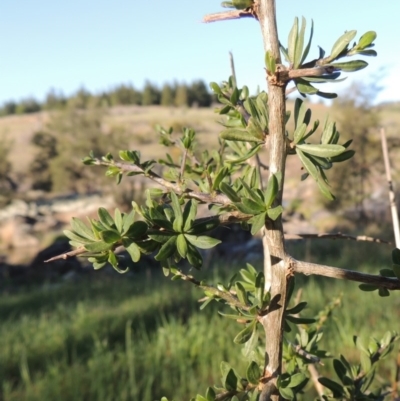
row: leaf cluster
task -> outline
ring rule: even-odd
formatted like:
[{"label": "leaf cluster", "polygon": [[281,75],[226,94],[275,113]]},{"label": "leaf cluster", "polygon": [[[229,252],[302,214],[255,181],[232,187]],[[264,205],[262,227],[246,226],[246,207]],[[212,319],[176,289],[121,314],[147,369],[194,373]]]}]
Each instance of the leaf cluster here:
[{"label": "leaf cluster", "polygon": [[393,350],[394,346],[394,342],[398,340],[399,336],[394,332],[388,331],[380,341],[372,338],[367,342],[356,336],[353,337],[354,343],[361,352],[359,364],[351,365],[342,354],[339,359],[333,359],[333,366],[339,381],[335,381],[321,376],[318,380],[323,386],[330,390],[330,394],[323,397],[324,400],[335,399],[343,400],[347,399],[364,401],[368,400],[375,401],[382,401],[387,394],[382,392],[382,386],[375,390],[371,391],[371,387],[374,381],[377,364]]},{"label": "leaf cluster", "polygon": [[[329,93],[323,92],[316,88],[313,84],[319,84],[329,82],[340,82],[338,79],[342,72],[352,72],[360,70],[367,67],[368,63],[363,60],[355,60],[340,62],[337,60],[358,55],[367,56],[375,56],[378,54],[372,48],[377,35],[374,31],[369,31],[362,35],[358,41],[351,44],[357,33],[355,30],[347,31],[336,40],[332,47],[330,54],[325,57],[325,51],[319,47],[319,55],[316,59],[306,62],[311,47],[314,30],[314,25],[312,21],[311,26],[310,35],[307,44],[305,44],[306,19],[303,17],[300,27],[298,17],[296,17],[288,37],[287,47],[280,45],[281,52],[284,58],[289,64],[289,70],[311,69],[320,67],[324,67],[323,73],[319,74],[311,74],[292,79],[299,93],[303,96],[316,94],[321,97],[330,99],[338,96],[334,93]],[[265,58],[268,75],[274,75],[277,67],[276,62],[268,51]]]},{"label": "leaf cluster", "polygon": [[301,99],[297,98],[295,102],[294,114],[295,126],[291,139],[289,152],[294,148],[306,171],[302,177],[302,181],[310,175],[317,183],[321,192],[329,199],[335,199],[329,189],[327,177],[325,171],[331,169],[334,163],[344,162],[353,156],[355,151],[346,149],[351,145],[351,139],[342,145],[338,144],[341,134],[337,131],[335,123],[326,121],[320,137],[320,143],[308,143],[306,140],[315,134],[320,122],[317,119],[310,130],[308,127],[311,120],[311,110],[306,108],[305,104]]}]

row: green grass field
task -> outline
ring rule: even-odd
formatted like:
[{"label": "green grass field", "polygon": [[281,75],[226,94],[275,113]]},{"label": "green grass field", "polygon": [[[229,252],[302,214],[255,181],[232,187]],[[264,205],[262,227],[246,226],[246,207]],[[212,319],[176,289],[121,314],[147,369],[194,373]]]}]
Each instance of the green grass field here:
[{"label": "green grass field", "polygon": [[[78,283],[53,284],[36,288],[21,288],[17,292],[3,293],[0,298],[0,381],[2,385],[0,399],[6,401],[64,401],[158,400],[164,395],[177,401],[186,400],[198,393],[204,393],[207,386],[220,383],[219,365],[222,360],[228,361],[244,375],[247,362],[242,359],[239,346],[231,340],[241,327],[235,322],[215,314],[219,304],[212,305],[199,312],[198,298],[202,296],[201,292],[184,282],[171,282],[156,271],[150,275],[140,274],[128,276],[94,274],[84,278]],[[361,293],[356,283],[332,282],[326,279],[307,279],[300,277],[298,284],[304,285],[302,299],[311,302],[304,315],[313,316],[330,301],[342,295],[341,305],[335,309],[328,322],[323,346],[335,354],[341,353],[355,362],[359,356],[352,342],[352,335],[381,337],[387,329],[400,330],[400,299],[395,292],[388,298],[381,298],[375,293]],[[210,281],[218,281],[232,273],[226,267],[205,272]],[[396,353],[392,353],[378,378],[388,378],[395,367]],[[329,370],[331,362],[326,361],[323,370]]]}]

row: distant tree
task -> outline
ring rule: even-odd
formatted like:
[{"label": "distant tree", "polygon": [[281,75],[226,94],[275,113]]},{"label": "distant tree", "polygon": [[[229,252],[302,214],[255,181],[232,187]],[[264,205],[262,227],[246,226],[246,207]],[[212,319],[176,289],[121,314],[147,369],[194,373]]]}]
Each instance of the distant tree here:
[{"label": "distant tree", "polygon": [[178,84],[176,89],[175,100],[175,104],[177,107],[181,107],[188,106],[189,98],[188,89],[186,84]]},{"label": "distant tree", "polygon": [[37,100],[32,97],[31,97],[24,99],[19,102],[16,108],[16,114],[20,114],[33,113],[37,112],[41,110],[41,105]]},{"label": "distant tree", "polygon": [[89,102],[92,97],[91,93],[83,87],[77,91],[75,95],[74,95],[68,99],[68,105],[73,108],[84,109],[88,108]]},{"label": "distant tree", "polygon": [[35,137],[35,144],[41,148],[34,166],[41,175],[41,178],[35,186],[42,185],[42,189],[51,184],[51,191],[56,193],[69,191],[84,193],[101,190],[105,177],[96,177],[94,172],[82,170],[79,165],[80,160],[84,157],[86,149],[91,149],[94,154],[102,154],[110,149],[116,150],[121,142],[128,146],[125,131],[111,129],[106,133],[104,129],[104,119],[107,114],[107,110],[96,105],[93,98],[88,104],[87,109],[83,111],[79,108],[68,106],[65,110],[53,113],[45,129],[46,135],[42,133]]},{"label": "distant tree", "polygon": [[171,85],[167,83],[166,82],[163,86],[161,94],[161,105],[164,106],[173,106],[174,104],[174,93],[173,89]]},{"label": "distant tree", "polygon": [[12,170],[12,166],[9,157],[10,151],[13,143],[4,136],[2,136],[0,142],[0,206],[3,206],[10,202],[13,192],[17,189],[17,185],[11,177]]},{"label": "distant tree", "polygon": [[5,102],[3,106],[0,110],[0,115],[2,116],[11,115],[16,113],[17,103],[13,101],[10,100],[10,101]]},{"label": "distant tree", "polygon": [[112,105],[133,105],[141,103],[141,95],[131,84],[125,85],[126,84],[121,84],[114,89],[111,93],[111,99]]},{"label": "distant tree", "polygon": [[50,169],[50,164],[51,160],[58,156],[57,144],[57,140],[55,136],[46,132],[39,131],[35,133],[32,138],[31,143],[36,146],[39,150],[34,159],[29,169],[32,179],[32,188],[42,190],[48,192],[52,190],[53,184],[53,178]]},{"label": "distant tree", "polygon": [[159,89],[149,81],[146,81],[143,91],[142,96],[142,100],[141,104],[144,106],[161,104],[160,103],[160,97],[161,97]]},{"label": "distant tree", "polygon": [[204,81],[200,80],[195,80],[191,85],[189,89],[189,104],[191,107],[196,105],[199,107],[209,107],[212,102],[212,97],[208,90],[208,88]]},{"label": "distant tree", "polygon": [[48,110],[52,110],[59,109],[64,107],[67,101],[66,97],[61,93],[63,92],[58,92],[53,88],[47,93],[46,98],[44,104],[44,108]]}]

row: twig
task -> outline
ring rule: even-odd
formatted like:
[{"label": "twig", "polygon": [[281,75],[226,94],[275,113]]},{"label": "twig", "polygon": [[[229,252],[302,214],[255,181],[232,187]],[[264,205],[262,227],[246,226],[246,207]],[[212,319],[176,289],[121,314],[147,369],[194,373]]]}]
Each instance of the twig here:
[{"label": "twig", "polygon": [[315,366],[311,364],[309,364],[308,367],[309,372],[311,377],[311,379],[315,388],[318,393],[319,396],[322,400],[322,398],[324,394],[324,388],[318,380],[319,376],[319,374]]},{"label": "twig", "polygon": [[66,260],[73,257],[89,252],[83,247],[80,247],[76,249],[57,256],[55,256],[49,259],[44,261],[45,263],[52,262],[58,260]]},{"label": "twig", "polygon": [[382,145],[382,149],[384,158],[384,162],[386,174],[386,178],[388,183],[389,191],[390,208],[391,208],[393,228],[394,230],[396,247],[400,249],[400,236],[399,221],[396,203],[395,194],[393,187],[389,157],[385,132],[385,131],[382,127],[380,131]]},{"label": "twig", "polygon": [[[295,79],[305,77],[318,77],[322,76],[326,74],[331,74],[336,71],[338,70],[338,69],[331,66],[324,66],[326,67],[321,67],[309,68],[301,69],[289,70],[287,71],[288,79]],[[282,71],[278,74],[284,74],[285,72],[286,71]]]},{"label": "twig", "polygon": [[177,271],[175,274],[181,277],[182,280],[190,282],[195,285],[208,292],[224,300],[229,304],[240,309],[249,311],[250,307],[243,305],[239,300],[236,295],[231,292],[227,292],[221,291],[213,286],[207,285],[200,281],[199,281],[192,276],[191,275],[187,275],[181,271]]},{"label": "twig", "polygon": [[142,174],[147,178],[155,182],[163,187],[168,189],[176,193],[176,194],[186,196],[184,197],[195,199],[205,203],[211,203],[224,205],[228,205],[232,204],[231,200],[225,195],[220,193],[218,194],[208,194],[194,191],[190,189],[184,189],[177,183],[171,182],[164,179],[155,173],[151,171],[145,172],[142,168],[138,166],[133,164],[129,164],[121,162],[108,162],[98,159],[94,159],[93,165],[105,166],[108,167],[113,166],[117,167],[122,171],[127,173],[132,172]]},{"label": "twig", "polygon": [[366,236],[365,235],[361,236],[355,236],[339,233],[318,233],[308,234],[304,233],[294,234],[285,234],[285,240],[294,240],[314,238],[319,239],[342,239],[358,241],[374,242],[377,243],[391,244],[390,242],[382,239]]},{"label": "twig", "polygon": [[[197,219],[194,224],[202,223],[208,221],[218,220],[221,225],[225,225],[238,223],[247,221],[253,216],[238,212],[230,212],[222,215],[205,217]],[[91,252],[82,247],[76,249],[53,257],[45,261],[45,263],[52,262],[58,260],[66,260],[72,257],[81,255],[88,256],[83,254],[91,254]],[[122,246],[117,246],[114,252],[119,253],[126,249]]]},{"label": "twig", "polygon": [[323,366],[324,364],[322,363],[320,358],[314,355],[309,353],[305,350],[299,345],[294,344],[287,340],[289,347],[290,345],[294,352],[303,357],[306,359],[307,359],[313,363],[317,363]]},{"label": "twig", "polygon": [[249,17],[256,17],[254,13],[251,9],[247,9],[243,10],[234,10],[217,13],[209,14],[205,16],[204,15],[203,22],[207,23],[214,22],[229,20],[244,18]]},{"label": "twig", "polygon": [[[317,370],[314,364],[308,364],[308,370],[310,374],[313,384],[321,399],[324,394],[323,386],[319,383],[318,379],[319,375]],[[297,293],[296,296],[295,301],[295,305],[299,304],[301,300],[302,292],[303,288],[300,288]],[[297,347],[301,347],[299,345],[295,346],[294,346],[294,343],[292,346]],[[299,327],[299,330],[304,330],[303,328]],[[298,315],[300,314],[293,315],[297,317],[300,316]],[[323,365],[319,360],[318,362],[322,365]],[[290,341],[289,344],[291,344]],[[311,356],[314,357],[314,355]]]},{"label": "twig", "polygon": [[295,273],[300,273],[306,275],[317,275],[339,279],[344,279],[373,285],[391,290],[400,290],[400,281],[396,278],[392,278],[381,276],[368,274],[344,269],[323,265],[306,262],[302,261],[298,261],[290,257],[289,258],[288,264],[293,269]]}]

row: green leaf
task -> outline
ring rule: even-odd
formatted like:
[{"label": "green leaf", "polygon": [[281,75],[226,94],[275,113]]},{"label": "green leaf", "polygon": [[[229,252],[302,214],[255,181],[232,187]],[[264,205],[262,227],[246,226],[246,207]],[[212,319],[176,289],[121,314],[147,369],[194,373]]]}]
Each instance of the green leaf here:
[{"label": "green leaf", "polygon": [[270,219],[274,221],[281,215],[283,211],[283,207],[280,205],[277,206],[273,208],[268,209],[267,214]]},{"label": "green leaf", "polygon": [[122,215],[119,209],[116,208],[114,214],[114,221],[117,229],[121,234],[123,231],[123,224]]},{"label": "green leaf", "polygon": [[173,225],[173,227],[174,231],[181,232],[181,231],[183,227],[183,216],[180,203],[178,198],[174,192],[170,192],[171,200],[171,205],[174,212],[175,218]]},{"label": "green leaf", "polygon": [[347,72],[352,72],[360,70],[366,68],[368,65],[368,63],[362,60],[354,60],[352,61],[345,62],[339,63],[331,63],[328,65],[335,68]]},{"label": "green leaf", "polygon": [[369,31],[362,35],[356,47],[357,49],[361,49],[362,50],[371,45],[375,39],[376,39],[377,35],[375,31]]},{"label": "green leaf", "polygon": [[233,370],[234,369],[229,369],[229,370],[223,381],[223,385],[226,390],[231,391],[236,390],[238,380]]},{"label": "green leaf", "polygon": [[171,236],[161,247],[159,251],[155,257],[154,256],[155,260],[160,261],[164,260],[172,256],[176,250],[176,246],[177,236]]},{"label": "green leaf", "polygon": [[296,144],[302,140],[305,134],[307,129],[307,125],[304,123],[302,123],[294,132],[293,136],[294,140],[295,145]]},{"label": "green leaf", "polygon": [[222,95],[222,93],[221,89],[217,83],[213,82],[212,81],[209,85],[211,89],[212,89],[214,93],[218,95]]},{"label": "green leaf", "polygon": [[240,198],[236,192],[231,186],[224,182],[221,182],[220,187],[219,187],[222,193],[223,192],[231,201],[235,202],[239,202],[240,200]]},{"label": "green leaf", "polygon": [[285,313],[288,314],[294,314],[292,315],[298,314],[307,306],[307,302],[301,302],[294,307],[290,309],[287,309]]},{"label": "green leaf", "polygon": [[283,387],[285,388],[279,388],[279,392],[282,397],[283,398],[287,400],[293,400],[295,397],[295,395],[292,389],[288,387]]},{"label": "green leaf", "polygon": [[329,379],[324,377],[319,377],[318,380],[322,385],[326,387],[330,390],[332,391],[334,398],[338,398],[344,395],[344,391],[342,386],[338,383]]},{"label": "green leaf", "polygon": [[244,206],[250,213],[251,214],[258,214],[264,212],[266,209],[266,205],[262,204],[264,203],[254,201],[253,199],[246,198],[242,198],[242,202],[241,202]]},{"label": "green leaf", "polygon": [[318,89],[316,88],[307,81],[300,78],[294,80],[296,87],[301,94],[316,94],[318,91]]},{"label": "green leaf", "polygon": [[233,129],[229,129],[222,131],[219,135],[221,139],[233,141],[255,142],[259,142],[264,140],[263,136],[255,135],[245,130],[235,129],[231,128]]},{"label": "green leaf", "polygon": [[123,217],[123,234],[125,234],[133,224],[134,222],[135,211],[133,208],[129,214],[124,214]]},{"label": "green leaf", "polygon": [[383,288],[379,288],[378,292],[379,296],[384,297],[390,296],[390,294],[389,289],[381,287]]},{"label": "green leaf", "polygon": [[328,57],[328,61],[331,61],[337,58],[347,47],[351,40],[353,40],[357,32],[356,30],[351,30],[342,35],[335,43],[332,48],[331,53],[332,54]]},{"label": "green leaf", "polygon": [[336,359],[334,359],[333,362],[333,366],[336,373],[340,380],[341,379],[346,375],[347,371],[346,367],[345,366],[340,360]]},{"label": "green leaf", "polygon": [[199,222],[193,225],[187,232],[190,234],[198,235],[214,229],[218,227],[220,224],[218,218],[219,217],[209,217],[211,218],[205,221]]},{"label": "green leaf", "polygon": [[196,236],[188,234],[184,234],[185,238],[193,245],[201,249],[209,249],[219,244],[221,241],[211,237],[207,236]]},{"label": "green leaf", "polygon": [[340,145],[326,144],[319,144],[321,145],[313,144],[301,144],[296,146],[296,148],[300,149],[302,152],[306,153],[320,157],[333,157],[338,155],[344,152],[345,148],[344,147]]},{"label": "green leaf", "polygon": [[121,235],[115,230],[106,230],[99,233],[102,240],[107,243],[111,244],[115,244],[117,242],[121,240]]},{"label": "green leaf", "polygon": [[243,344],[250,340],[250,339],[252,335],[254,329],[255,331],[255,321],[254,321],[237,334],[235,338],[234,337],[234,342],[237,344]]},{"label": "green leaf", "polygon": [[328,186],[323,180],[319,179],[317,182],[317,184],[321,192],[326,198],[330,200],[334,200],[335,198],[331,192],[330,191]]},{"label": "green leaf", "polygon": [[289,34],[288,41],[288,54],[290,63],[294,65],[295,61],[296,48],[298,39],[298,19],[299,18],[295,17],[293,25]]},{"label": "green leaf", "polygon": [[109,250],[112,248],[113,244],[109,244],[102,241],[97,241],[99,242],[94,242],[85,245],[85,249],[90,252],[96,253],[100,252],[104,252]]},{"label": "green leaf", "polygon": [[[135,238],[139,238],[145,235],[148,229],[148,225],[143,221],[137,221],[132,224],[131,224],[129,228],[125,233],[124,235],[128,237]],[[125,231],[125,226],[124,229]]]},{"label": "green leaf", "polygon": [[242,304],[245,306],[246,306],[250,303],[249,302],[246,290],[240,282],[236,282],[235,284],[236,294],[241,304]]},{"label": "green leaf", "polygon": [[370,354],[368,348],[366,339],[359,336],[353,336],[353,341],[358,349],[367,355],[369,355]]},{"label": "green leaf", "polygon": [[311,46],[313,35],[314,28],[313,21],[314,20],[311,20],[311,24],[310,37],[305,49],[303,55],[301,59],[300,64],[301,65],[303,64],[307,57]]},{"label": "green leaf", "polygon": [[310,175],[311,175],[317,182],[319,178],[319,174],[317,169],[313,162],[299,149],[299,145],[297,146],[296,147],[296,152],[300,159],[302,163]]},{"label": "green leaf", "polygon": [[306,25],[306,21],[304,17],[302,17],[302,23],[299,34],[297,39],[295,53],[294,60],[293,65],[294,63],[294,68],[296,69],[300,66],[302,58],[303,49],[304,43],[304,38]]},{"label": "green leaf", "polygon": [[231,164],[237,164],[242,163],[255,155],[260,149],[262,145],[262,144],[259,143],[254,146],[244,155],[238,158],[229,160],[225,160],[226,163]]},{"label": "green leaf", "polygon": [[133,242],[127,247],[125,247],[126,250],[129,254],[133,262],[135,262],[135,263],[139,261],[141,255],[139,247]]},{"label": "green leaf", "polygon": [[330,158],[330,160],[332,163],[341,162],[348,160],[352,157],[354,156],[355,152],[354,150],[347,150],[337,156]]},{"label": "green leaf", "polygon": [[192,226],[196,216],[197,212],[197,201],[196,201],[192,199],[186,203],[183,214],[184,224],[183,231],[185,232],[189,230]]},{"label": "green leaf", "polygon": [[197,249],[196,247],[189,243],[187,244],[188,246],[187,259],[191,265],[197,269],[200,269],[202,265],[203,260],[201,255]]},{"label": "green leaf", "polygon": [[186,258],[188,248],[186,240],[184,235],[183,234],[179,234],[177,238],[177,249],[182,258]]},{"label": "green leaf", "polygon": [[264,199],[266,207],[267,208],[269,208],[272,204],[279,190],[279,185],[278,180],[275,174],[272,174],[269,179],[268,182],[267,187],[264,194]]},{"label": "green leaf", "polygon": [[393,264],[392,267],[394,275],[400,280],[400,265],[398,264]]},{"label": "green leaf", "polygon": [[216,394],[213,388],[212,387],[208,387],[206,391],[206,397],[207,401],[215,401]]},{"label": "green leaf", "polygon": [[365,50],[361,51],[357,51],[356,54],[359,54],[365,56],[370,56],[375,57],[377,56],[377,52],[374,50]]},{"label": "green leaf", "polygon": [[332,140],[335,132],[336,131],[335,124],[334,122],[329,122],[331,123],[326,124],[324,128],[323,132],[321,136],[321,143],[323,144],[327,144],[331,143]]},{"label": "green leaf", "polygon": [[392,262],[397,265],[400,265],[400,249],[396,248],[392,250]]},{"label": "green leaf", "polygon": [[362,291],[364,291],[368,292],[377,290],[379,287],[375,285],[367,284],[360,284],[359,287]]},{"label": "green leaf", "polygon": [[108,211],[104,208],[99,208],[98,210],[98,214],[100,222],[106,227],[109,228],[113,228],[114,224],[114,222],[111,216]]},{"label": "green leaf", "polygon": [[253,216],[248,222],[250,225],[251,223],[251,234],[254,235],[259,232],[260,229],[265,226],[265,221],[267,213],[268,212],[263,212],[263,213]]},{"label": "green leaf", "polygon": [[71,226],[75,233],[81,237],[86,238],[90,240],[95,241],[96,239],[92,230],[87,226],[79,219],[73,217],[71,222]]},{"label": "green leaf", "polygon": [[89,244],[93,242],[94,241],[86,238],[84,238],[78,235],[74,232],[72,232],[68,230],[64,230],[63,232],[65,236],[75,242],[77,242],[80,244]]},{"label": "green leaf", "polygon": [[304,382],[308,378],[302,373],[296,373],[290,377],[290,382],[288,385],[289,388],[293,388],[298,386]]},{"label": "green leaf", "polygon": [[[381,276],[386,277],[396,277],[395,273],[394,273],[393,269],[389,269],[383,268],[385,269],[380,269],[379,273],[380,273]],[[400,266],[398,266],[399,268],[399,275],[400,273]]]},{"label": "green leaf", "polygon": [[246,373],[246,377],[250,384],[258,385],[261,374],[259,364],[254,361],[253,361],[248,365]]}]

